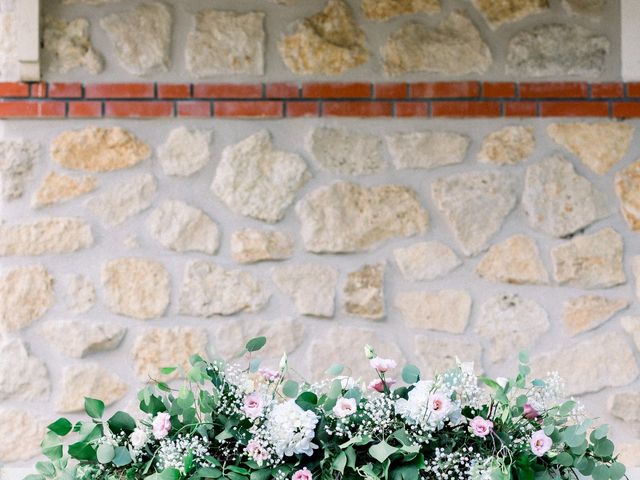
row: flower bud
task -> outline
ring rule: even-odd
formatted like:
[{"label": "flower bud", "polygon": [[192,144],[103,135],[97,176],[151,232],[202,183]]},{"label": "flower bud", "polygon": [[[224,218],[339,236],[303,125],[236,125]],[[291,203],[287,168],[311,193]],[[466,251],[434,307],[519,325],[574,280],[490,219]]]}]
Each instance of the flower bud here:
[{"label": "flower bud", "polygon": [[279,368],[281,372],[285,372],[287,370],[288,364],[288,358],[286,353],[283,353],[283,354],[280,360],[279,367]]},{"label": "flower bud", "polygon": [[364,350],[366,358],[370,360],[376,357],[376,355],[375,351],[372,346],[367,344],[366,346],[365,344]]}]

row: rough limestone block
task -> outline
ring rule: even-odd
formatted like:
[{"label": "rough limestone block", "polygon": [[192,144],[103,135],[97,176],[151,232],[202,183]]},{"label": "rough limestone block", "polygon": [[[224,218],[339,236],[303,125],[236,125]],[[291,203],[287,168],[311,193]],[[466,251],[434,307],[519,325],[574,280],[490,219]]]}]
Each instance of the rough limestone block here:
[{"label": "rough limestone block", "polygon": [[573,336],[583,332],[591,330],[605,323],[616,314],[629,306],[629,301],[621,298],[610,298],[592,295],[588,295],[567,300],[563,304],[563,321],[566,330]]},{"label": "rough limestone block", "polygon": [[0,256],[11,256],[15,255],[26,256],[34,256],[47,254],[70,253],[93,246],[93,236],[89,224],[78,218],[52,217],[25,224],[12,225],[0,224]]},{"label": "rough limestone block", "polygon": [[535,151],[535,139],[532,126],[507,126],[486,136],[482,143],[481,150],[478,155],[478,161],[482,163],[497,165],[515,165],[520,163],[529,157]]},{"label": "rough limestone block", "polygon": [[606,288],[626,283],[626,277],[623,266],[623,256],[624,246],[622,238],[614,229],[607,227],[593,234],[578,236],[571,240],[552,249],[551,254],[555,279],[559,283],[585,289]]},{"label": "rough limestone block", "polygon": [[533,358],[531,363],[533,371],[532,378],[539,378],[548,372],[556,371],[566,384],[565,391],[567,395],[577,395],[599,391],[608,387],[621,387],[634,381],[640,373],[633,351],[622,334],[616,333],[604,333],[569,347],[543,354]]},{"label": "rough limestone block", "polygon": [[386,141],[395,169],[431,169],[447,165],[457,164],[463,162],[468,150],[470,140],[467,136],[454,132],[427,131],[426,132],[397,133],[386,136]]},{"label": "rough limestone block", "polygon": [[491,29],[495,30],[503,24],[518,21],[528,16],[548,10],[549,6],[549,0],[509,0],[505,1],[487,0],[473,0],[474,5],[482,14],[485,18]]},{"label": "rough limestone block", "polygon": [[572,24],[545,24],[521,31],[510,40],[508,47],[506,74],[525,78],[532,77],[559,77],[568,76],[599,77],[603,72],[606,58],[609,52],[610,46],[609,40],[604,36],[596,34],[580,25]]},{"label": "rough limestone block", "polygon": [[92,176],[77,177],[56,173],[58,172],[49,172],[33,195],[31,201],[32,208],[40,208],[65,202],[94,191],[97,187],[97,183],[96,178]]},{"label": "rough limestone block", "polygon": [[414,354],[416,358],[416,364],[420,366],[421,373],[425,378],[429,378],[436,373],[444,372],[456,366],[457,358],[462,362],[473,362],[475,374],[479,374],[483,373],[481,358],[482,358],[482,346],[475,342],[468,342],[464,340],[456,338],[442,338],[432,334],[428,335],[416,335],[414,340],[415,344]]},{"label": "rough limestone block", "polygon": [[0,333],[13,332],[28,326],[45,314],[54,303],[54,293],[53,286],[54,280],[44,266],[40,265],[19,266],[0,276]]},{"label": "rough limestone block", "polygon": [[210,147],[212,132],[203,130],[190,130],[185,127],[180,127],[171,131],[168,138],[165,143],[158,148],[158,159],[163,171],[167,175],[182,176],[189,176],[199,171],[208,164],[211,156]]},{"label": "rough limestone block", "polygon": [[152,2],[139,5],[134,9],[108,15],[100,20],[100,26],[105,30],[114,46],[115,52],[122,67],[130,73],[140,76],[167,71],[171,64],[171,48],[172,16],[168,6],[158,2]]},{"label": "rough limestone block", "polygon": [[85,397],[100,399],[107,405],[111,405],[124,397],[128,390],[128,386],[120,377],[109,370],[93,362],[86,362],[65,367],[62,374],[61,392],[56,401],[55,407],[57,412],[62,413],[80,412],[84,410],[84,401]]},{"label": "rough limestone block", "polygon": [[293,298],[297,310],[299,314],[323,317],[333,317],[335,306],[335,293],[338,276],[337,270],[332,267],[313,264],[305,264],[301,265],[290,265],[273,268],[273,280],[280,290]]},{"label": "rough limestone block", "polygon": [[17,21],[15,12],[0,12],[0,76],[1,80],[16,81],[19,79],[19,67],[17,49]]},{"label": "rough limestone block", "polygon": [[179,314],[202,317],[209,317],[213,315],[231,315],[242,311],[249,312],[258,312],[267,305],[271,295],[262,282],[258,280],[248,272],[240,270],[228,270],[214,263],[205,261],[192,261],[186,266],[180,295]]},{"label": "rough limestone block", "polygon": [[513,176],[505,173],[492,171],[481,171],[477,172],[466,172],[439,178],[432,183],[432,196],[438,208],[444,216],[455,237],[458,242],[463,253],[468,256],[473,256],[485,250],[493,236],[499,231],[506,217],[513,209],[517,201],[516,181]]},{"label": "rough limestone block", "polygon": [[380,319],[385,317],[384,282],[385,262],[369,265],[364,265],[361,269],[349,273],[347,277],[347,281],[344,287],[344,307],[347,314],[358,316],[363,318],[374,319]]},{"label": "rough limestone block", "polygon": [[640,392],[628,391],[616,393],[610,396],[607,403],[609,412],[614,416],[622,420],[626,423],[640,423]]},{"label": "rough limestone block", "polygon": [[365,16],[370,20],[383,21],[397,16],[421,13],[434,14],[440,12],[441,9],[440,0],[362,0],[362,9]]},{"label": "rough limestone block", "polygon": [[88,311],[96,304],[96,297],[95,286],[89,279],[82,275],[76,274],[67,277],[66,288],[66,304],[68,309],[73,313],[77,315]]},{"label": "rough limestone block", "polygon": [[39,333],[46,339],[48,343],[60,353],[73,358],[81,358],[95,352],[113,350],[119,346],[126,332],[127,328],[111,323],[95,323],[84,320],[54,320],[42,324],[39,329]]},{"label": "rough limestone block", "polygon": [[151,236],[159,243],[169,249],[179,252],[188,252],[192,251],[206,253],[211,255],[215,253],[219,246],[220,233],[217,225],[205,212],[180,200],[168,200],[161,203],[159,207],[153,211],[148,220],[148,226]]},{"label": "rough limestone block", "polygon": [[0,435],[4,440],[0,444],[0,462],[16,462],[28,460],[41,454],[41,450],[40,445],[45,434],[46,430],[46,423],[33,413],[22,410],[3,408],[0,412]]},{"label": "rough limestone block", "polygon": [[239,263],[253,263],[262,261],[277,260],[283,260],[293,257],[294,241],[291,235],[285,232],[250,229],[242,229],[234,232],[231,237],[231,255],[234,260]]},{"label": "rough limestone block", "polygon": [[585,228],[594,222],[609,215],[610,211],[606,195],[595,189],[591,182],[584,177],[577,174],[572,164],[560,155],[556,155],[546,158],[528,167],[525,178],[525,186],[522,199],[522,206],[532,227],[554,237],[565,237]]},{"label": "rough limestone block", "polygon": [[151,153],[150,147],[128,131],[118,127],[103,128],[99,127],[88,127],[81,130],[67,131],[57,136],[51,143],[51,155],[53,160],[65,168],[90,172],[107,172],[131,167],[150,157]]},{"label": "rough limestone block", "polygon": [[438,26],[434,28],[420,23],[413,22],[407,23],[398,30],[390,35],[385,45],[381,48],[384,70],[387,75],[396,76],[414,72],[426,72],[453,75],[484,74],[493,62],[491,51],[482,38],[478,30],[471,20],[463,13],[454,11]]},{"label": "rough limestone block", "polygon": [[89,21],[83,18],[79,18],[69,21],[47,15],[44,21],[43,41],[44,47],[44,59],[49,71],[63,74],[77,68],[83,68],[89,73],[95,75],[102,71],[104,67],[104,61],[102,57],[94,48],[91,42]]},{"label": "rough limestone block", "polygon": [[502,242],[492,246],[476,267],[476,273],[487,280],[498,283],[525,284],[548,284],[548,274],[543,264],[535,241],[526,235],[515,235]]},{"label": "rough limestone block", "polygon": [[108,261],[102,268],[102,281],[106,295],[106,303],[112,312],[138,319],[151,319],[161,317],[164,313],[170,301],[170,280],[168,272],[162,264],[152,260],[141,258],[122,258]]},{"label": "rough limestone block", "polygon": [[224,148],[211,189],[234,212],[271,223],[281,220],[287,208],[293,201],[298,190],[302,188],[310,177],[306,164],[299,155],[274,149],[269,132],[264,129],[235,145]]},{"label": "rough limestone block", "polygon": [[593,17],[597,17],[601,15],[607,0],[563,0],[562,4],[569,13],[583,15]]},{"label": "rough limestone block", "polygon": [[47,399],[50,391],[50,382],[45,363],[31,354],[22,340],[16,339],[7,339],[0,344],[0,400],[30,401]]},{"label": "rough limestone block", "polygon": [[622,327],[631,337],[637,346],[640,350],[640,316],[627,316],[622,318],[621,318],[620,322]]},{"label": "rough limestone block", "polygon": [[604,175],[620,162],[627,152],[636,128],[631,124],[616,122],[598,122],[596,123],[576,123],[552,124],[547,127],[547,133],[556,142],[578,157],[586,166],[599,175]]},{"label": "rough limestone block", "polygon": [[453,333],[463,333],[468,326],[472,300],[467,291],[450,289],[433,292],[401,292],[396,295],[394,304],[400,311],[405,320],[405,324],[411,328],[425,329]]},{"label": "rough limestone block", "polygon": [[24,191],[25,185],[31,174],[34,164],[38,157],[40,148],[38,144],[29,140],[4,140],[0,142],[0,187],[3,200],[11,200],[19,198],[23,195]]},{"label": "rough limestone block", "polygon": [[437,242],[419,242],[405,248],[395,249],[393,252],[396,263],[403,276],[408,280],[413,281],[428,281],[445,276],[452,271],[462,265],[461,259],[447,245]]},{"label": "rough limestone block", "polygon": [[364,175],[376,173],[386,169],[386,163],[380,154],[380,148],[381,140],[376,136],[357,132],[343,128],[319,126],[313,129],[307,140],[307,149],[321,169],[337,174],[348,175]]},{"label": "rough limestone block", "polygon": [[632,258],[632,270],[636,280],[636,295],[639,300],[640,298],[640,255],[637,255]]},{"label": "rough limestone block", "polygon": [[615,177],[615,189],[619,200],[622,213],[631,230],[636,231],[640,231],[640,159],[617,173]]},{"label": "rough limestone block", "polygon": [[265,44],[266,36],[264,26],[265,13],[259,12],[251,12],[243,13],[228,11],[209,10],[197,13],[195,17],[195,30],[189,33],[185,52],[187,69],[193,76],[198,77],[239,74],[250,75],[263,75],[265,62]]},{"label": "rough limestone block", "polygon": [[369,58],[364,31],[355,22],[351,8],[344,0],[328,0],[324,10],[310,17],[298,21],[289,27],[291,33],[283,35],[278,44],[280,54],[286,66],[294,73],[304,75],[339,75],[366,62]]},{"label": "rough limestone block", "polygon": [[296,205],[296,211],[301,223],[301,233],[306,249],[311,252],[353,252],[370,250],[388,239],[398,237],[409,237],[425,231],[429,222],[428,215],[421,205],[415,191],[407,187],[399,185],[382,185],[369,187],[347,182],[337,182],[329,186],[321,187],[311,192]]}]

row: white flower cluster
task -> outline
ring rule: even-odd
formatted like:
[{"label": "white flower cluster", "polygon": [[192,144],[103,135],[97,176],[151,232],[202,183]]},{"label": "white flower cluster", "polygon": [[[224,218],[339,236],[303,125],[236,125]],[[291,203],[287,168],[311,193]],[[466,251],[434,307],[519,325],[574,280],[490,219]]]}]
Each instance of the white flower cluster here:
[{"label": "white flower cluster", "polygon": [[422,474],[422,479],[428,480],[491,480],[491,477],[477,476],[478,473],[483,473],[481,469],[476,469],[475,476],[471,476],[475,465],[483,462],[482,457],[473,451],[473,447],[465,447],[460,450],[462,451],[448,452],[441,448],[436,448],[435,452],[433,457],[425,461],[425,473]]},{"label": "white flower cluster", "polygon": [[396,402],[396,408],[399,414],[403,416],[408,422],[418,427],[419,431],[415,432],[419,434],[441,429],[446,421],[456,422],[460,415],[460,407],[458,402],[452,401],[450,392],[443,388],[437,389],[432,381],[418,381],[409,393],[407,399],[398,399]]},{"label": "white flower cluster", "polygon": [[269,413],[266,422],[266,429],[270,443],[275,449],[278,456],[291,456],[297,454],[303,454],[312,455],[314,449],[319,447],[312,442],[315,435],[315,428],[318,422],[318,417],[311,411],[306,411],[296,404],[294,400],[290,400],[274,406]]},{"label": "white flower cluster", "polygon": [[193,464],[199,467],[211,466],[205,457],[209,455],[207,442],[200,435],[188,436],[182,434],[172,440],[168,438],[161,440],[159,449],[157,453],[157,466],[159,471],[169,468],[174,468],[178,470],[183,474],[185,473],[184,469],[185,457],[190,454],[193,456]]},{"label": "white flower cluster", "polygon": [[529,397],[529,403],[539,412],[543,412],[562,403],[565,397],[564,390],[565,390],[565,386],[561,378],[557,372],[549,372],[546,378],[543,379],[545,385],[538,387],[534,387]]},{"label": "white flower cluster", "polygon": [[488,392],[480,387],[477,376],[474,373],[474,362],[464,363],[458,362],[458,367],[442,375],[442,382],[449,387],[452,392],[461,404],[474,408],[478,408],[487,401]]}]

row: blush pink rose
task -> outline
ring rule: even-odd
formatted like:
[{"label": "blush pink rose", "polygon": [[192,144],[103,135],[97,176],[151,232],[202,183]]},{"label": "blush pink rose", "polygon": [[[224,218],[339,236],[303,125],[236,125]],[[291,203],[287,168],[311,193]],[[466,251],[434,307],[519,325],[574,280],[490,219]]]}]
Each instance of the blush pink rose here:
[{"label": "blush pink rose", "polygon": [[336,403],[332,410],[335,416],[339,418],[344,418],[351,415],[357,411],[357,404],[355,399],[351,398],[348,399],[343,397],[339,397]]},{"label": "blush pink rose", "polygon": [[157,415],[154,419],[152,423],[152,431],[155,438],[159,440],[167,436],[171,429],[170,415],[166,412],[162,412]]},{"label": "blush pink rose", "polygon": [[526,403],[523,408],[524,409],[523,414],[524,417],[530,420],[534,420],[538,418],[539,417],[539,413],[531,404],[527,403]]},{"label": "blush pink rose", "polygon": [[451,409],[451,400],[445,395],[439,392],[433,392],[429,397],[428,409],[431,416],[437,419],[441,419],[445,417],[450,413]]},{"label": "blush pink rose", "polygon": [[372,368],[373,368],[380,373],[384,373],[391,369],[396,368],[397,364],[393,359],[387,359],[379,357],[375,357],[370,360],[370,364]]},{"label": "blush pink rose", "polygon": [[260,467],[264,461],[268,459],[270,455],[262,445],[261,443],[255,440],[250,440],[246,447],[246,452]]},{"label": "blush pink rose", "polygon": [[475,435],[483,438],[489,435],[492,431],[494,425],[492,421],[483,418],[479,416],[474,417],[469,423],[469,424],[474,434]]},{"label": "blush pink rose", "polygon": [[292,477],[292,480],[313,480],[313,476],[311,472],[305,467],[303,469],[296,471]]},{"label": "blush pink rose", "polygon": [[[372,381],[368,384],[368,388],[371,390],[376,391],[381,393],[384,392],[384,384],[382,380],[381,379],[377,379]],[[390,378],[386,378],[385,382],[389,388],[397,383],[396,381]]]},{"label": "blush pink rose", "polygon": [[261,395],[256,393],[252,393],[244,397],[244,403],[243,410],[246,416],[252,419],[256,418],[262,414],[264,407],[264,400]]},{"label": "blush pink rose", "polygon": [[553,443],[551,438],[546,435],[542,430],[540,430],[533,433],[530,442],[531,450],[536,456],[541,457],[550,450]]}]

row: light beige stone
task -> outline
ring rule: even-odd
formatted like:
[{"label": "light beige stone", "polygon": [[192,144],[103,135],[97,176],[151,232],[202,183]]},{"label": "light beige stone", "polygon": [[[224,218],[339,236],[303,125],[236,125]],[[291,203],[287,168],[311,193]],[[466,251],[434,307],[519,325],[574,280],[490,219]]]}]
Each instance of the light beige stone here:
[{"label": "light beige stone", "polygon": [[485,73],[493,61],[491,51],[482,38],[479,31],[470,19],[464,13],[453,11],[437,28],[429,27],[421,23],[413,22],[407,23],[398,30],[390,35],[386,43],[381,49],[384,69],[387,75],[397,76],[414,72],[427,72],[458,76],[472,73],[479,74]]},{"label": "light beige stone", "polygon": [[278,44],[280,54],[285,64],[293,73],[305,75],[336,75],[341,74],[366,62],[370,56],[366,46],[366,37],[363,31],[355,22],[351,8],[344,0],[328,0],[324,10],[309,17],[298,21],[290,27],[291,33],[283,35]]},{"label": "light beige stone", "polygon": [[111,3],[120,2],[124,0],[62,0],[62,4],[64,5],[79,4],[94,5],[94,6],[106,4]]},{"label": "light beige stone", "polygon": [[595,189],[589,180],[577,174],[572,164],[560,155],[555,155],[546,158],[528,167],[525,178],[525,187],[522,199],[523,208],[532,227],[555,237],[564,237],[572,234],[605,217],[611,213],[606,196],[601,192]]},{"label": "light beige stone", "polygon": [[44,362],[31,354],[22,340],[16,339],[3,340],[0,346],[0,400],[30,401],[47,399],[50,391],[50,382],[46,366]]},{"label": "light beige stone", "polygon": [[10,11],[6,12],[0,12],[0,79],[10,81],[18,81],[20,77],[19,74],[19,66],[17,50],[18,50],[17,20],[15,11]]},{"label": "light beige stone", "polygon": [[627,316],[622,318],[621,318],[620,322],[622,327],[631,337],[635,343],[638,349],[640,349],[640,316]]},{"label": "light beige stone", "polygon": [[24,224],[10,225],[0,223],[0,256],[36,256],[46,254],[70,253],[91,247],[94,239],[89,224],[78,218],[51,217]]},{"label": "light beige stone", "polygon": [[548,274],[541,259],[536,243],[532,238],[525,235],[518,234],[510,237],[502,242],[492,246],[476,267],[476,273],[487,280],[498,283],[525,284],[548,284]]},{"label": "light beige stone", "polygon": [[411,328],[418,328],[453,333],[463,333],[468,326],[472,300],[467,291],[450,289],[434,292],[423,292],[419,291],[398,293],[395,298],[395,307],[399,309],[405,320],[405,324]]},{"label": "light beige stone", "polygon": [[640,159],[617,173],[615,177],[615,189],[619,200],[622,213],[631,230],[636,231],[640,231]]},{"label": "light beige stone", "polygon": [[482,14],[491,28],[495,30],[503,24],[518,21],[528,16],[548,10],[549,4],[549,0],[502,0],[498,1],[494,0],[473,0],[474,5]]},{"label": "light beige stone", "polygon": [[455,132],[426,131],[426,132],[397,133],[386,136],[386,141],[395,169],[431,169],[443,166],[461,163],[466,156],[470,142],[469,137]]},{"label": "light beige stone", "polygon": [[32,412],[21,410],[5,408],[0,410],[0,434],[4,440],[0,444],[0,462],[16,462],[29,460],[41,453],[40,445],[45,435],[46,429],[46,423]]},{"label": "light beige stone", "polygon": [[414,190],[400,185],[382,185],[369,187],[347,182],[337,182],[331,185],[320,187],[307,195],[296,206],[296,211],[301,223],[301,233],[306,250],[313,252],[352,252],[369,250],[392,238],[412,236],[425,231],[429,222],[428,214],[422,207]]},{"label": "light beige stone", "polygon": [[578,14],[590,16],[598,16],[602,14],[607,0],[563,0],[562,4],[567,11],[574,14]]},{"label": "light beige stone", "polygon": [[349,273],[344,288],[344,307],[347,314],[358,316],[363,318],[374,319],[380,319],[385,317],[384,282],[385,262],[369,265],[365,265],[360,269]]},{"label": "light beige stone", "polygon": [[84,403],[85,397],[99,399],[107,405],[111,405],[124,397],[128,390],[128,385],[117,375],[96,363],[90,362],[72,365],[65,367],[62,374],[61,392],[56,400],[55,407],[57,412],[62,413],[80,412],[84,410]]},{"label": "light beige stone", "polygon": [[271,223],[281,220],[287,208],[293,201],[298,190],[302,188],[310,177],[306,164],[299,155],[274,149],[269,131],[263,130],[234,145],[224,148],[211,189],[234,212]]},{"label": "light beige stone", "polygon": [[155,240],[166,248],[180,252],[201,252],[209,254],[213,254],[218,250],[220,233],[217,225],[205,212],[180,200],[166,200],[149,216],[148,227],[151,235]]},{"label": "light beige stone", "polygon": [[278,231],[247,229],[236,230],[231,237],[231,254],[233,259],[239,263],[252,263],[271,260],[283,260],[293,257],[294,241],[292,237],[289,233]]},{"label": "light beige stone", "polygon": [[135,75],[142,76],[167,71],[171,64],[171,48],[172,16],[168,7],[161,2],[148,2],[130,10],[112,14],[100,19],[100,25],[106,32],[113,44],[116,55],[122,67],[130,73]]},{"label": "light beige stone", "polygon": [[70,21],[46,15],[44,20],[43,41],[44,60],[48,66],[49,71],[63,74],[78,68],[84,69],[89,73],[95,75],[101,72],[104,67],[104,61],[101,55],[96,51],[91,42],[89,21],[84,18],[76,18]]},{"label": "light beige stone", "polygon": [[502,293],[491,297],[482,305],[479,318],[475,328],[475,333],[488,339],[491,344],[488,355],[491,362],[500,362],[506,360],[514,360],[520,351],[529,351],[541,335],[549,330],[550,324],[547,313],[539,304],[531,300],[522,298],[518,294]]},{"label": "light beige stone", "polygon": [[371,345],[380,357],[394,359],[398,365],[398,369],[388,372],[387,377],[398,379],[404,362],[404,357],[398,346],[388,336],[384,338],[373,330],[346,326],[328,328],[323,336],[314,338],[307,351],[307,362],[312,373],[312,379],[323,379],[327,377],[325,371],[337,362],[350,366],[348,375],[367,383],[376,378],[375,372],[370,366],[368,361],[364,355],[363,351],[364,345]]},{"label": "light beige stone", "polygon": [[439,242],[432,241],[430,242],[419,242],[405,248],[395,249],[393,252],[396,263],[403,276],[408,280],[413,281],[430,281],[444,276],[460,266],[462,262],[452,249],[446,245]]},{"label": "light beige stone", "polygon": [[437,206],[443,214],[463,253],[468,256],[476,255],[486,249],[491,239],[500,229],[506,217],[513,209],[517,201],[516,184],[514,177],[505,173],[492,171],[478,171],[461,173],[439,178],[432,183],[432,196]]},{"label": "light beige stone", "polygon": [[640,422],[640,391],[628,391],[624,392],[618,392],[608,397],[608,409],[611,414],[627,423],[636,423]]},{"label": "light beige stone", "polygon": [[134,363],[134,370],[138,378],[143,381],[161,380],[163,381],[177,378],[178,372],[167,375],[160,374],[160,369],[166,367],[181,367],[188,372],[189,365],[189,357],[194,354],[205,354],[208,341],[208,336],[205,329],[188,327],[176,327],[172,328],[147,328],[136,338],[132,349],[131,356]]},{"label": "light beige stone", "polygon": [[128,236],[124,239],[123,244],[127,249],[132,250],[138,249],[141,246],[139,238],[135,235],[132,235]]},{"label": "light beige stone", "polygon": [[94,191],[97,187],[97,182],[94,176],[75,177],[54,172],[49,172],[40,185],[32,197],[30,205],[34,208],[40,208],[65,202]]},{"label": "light beige stone", "polygon": [[249,312],[258,312],[267,305],[271,295],[263,283],[254,277],[251,273],[241,270],[228,270],[214,263],[205,261],[191,261],[186,267],[180,294],[179,313],[185,315],[207,317],[214,315],[231,315],[242,311]]},{"label": "light beige stone", "polygon": [[534,152],[536,144],[532,126],[508,126],[489,134],[483,139],[481,149],[478,155],[478,161],[482,163],[498,165],[516,165],[527,159]]},{"label": "light beige stone", "polygon": [[96,304],[96,292],[93,282],[84,276],[79,274],[76,274],[68,276],[66,284],[66,304],[68,309],[75,314],[80,314],[89,311]]},{"label": "light beige stone", "polygon": [[640,298],[640,255],[637,255],[632,258],[632,270],[636,280],[636,295],[639,300]]},{"label": "light beige stone", "polygon": [[566,330],[573,336],[586,331],[591,330],[605,323],[617,313],[629,306],[629,300],[618,298],[610,298],[592,295],[588,295],[567,300],[563,304],[563,320]]},{"label": "light beige stone", "polygon": [[86,206],[106,227],[114,227],[123,223],[127,220],[150,207],[157,192],[157,183],[155,178],[150,173],[144,173],[129,178],[118,183],[111,187],[107,190],[93,197],[86,202]]},{"label": "light beige stone", "polygon": [[6,140],[0,141],[0,186],[3,200],[13,200],[19,198],[23,195],[26,182],[30,178],[34,164],[38,157],[40,149],[39,144],[31,141],[22,139],[20,140]]},{"label": "light beige stone", "polygon": [[440,0],[362,0],[362,9],[365,16],[371,20],[383,21],[401,15],[406,15],[420,13],[434,14],[440,12],[441,9]]},{"label": "light beige stone", "polygon": [[559,350],[540,355],[532,359],[533,378],[542,378],[546,372],[557,371],[559,375],[565,382],[565,391],[567,395],[578,395],[592,392],[596,392],[608,387],[621,387],[634,381],[640,373],[633,351],[622,334],[616,333],[604,333],[571,346],[565,346]]},{"label": "light beige stone", "polygon": [[170,280],[169,275],[162,263],[142,258],[122,258],[108,261],[102,268],[102,280],[106,296],[105,300],[110,310],[114,313],[140,319],[151,319],[161,317],[164,313],[170,301]]},{"label": "light beige stone", "polygon": [[333,267],[316,264],[304,264],[300,265],[287,265],[273,269],[273,280],[280,290],[294,299],[296,309],[299,314],[323,317],[332,317],[334,313],[335,292],[338,278],[338,271]]},{"label": "light beige stone", "polygon": [[28,326],[45,314],[54,303],[54,293],[53,286],[54,280],[44,266],[40,265],[19,266],[0,276],[0,333],[13,332]]},{"label": "light beige stone", "polygon": [[261,12],[237,12],[229,11],[210,10],[198,12],[195,17],[195,29],[188,34],[185,56],[187,69],[195,77],[238,74],[251,75],[263,75],[265,62],[265,46],[266,36],[264,26],[265,14]]},{"label": "light beige stone", "polygon": [[624,464],[628,468],[640,468],[640,441],[633,443],[629,443],[617,444],[619,455],[618,461]]},{"label": "light beige stone", "polygon": [[119,346],[125,334],[127,329],[116,324],[92,322],[84,320],[56,320],[45,322],[39,329],[39,333],[46,339],[48,343],[60,353],[73,358],[81,358],[95,352],[113,350]]},{"label": "light beige stone", "polygon": [[66,168],[91,172],[107,172],[131,167],[150,157],[151,153],[150,147],[125,129],[118,127],[105,128],[101,127],[88,127],[81,130],[66,131],[56,137],[51,144],[51,155],[54,161]]},{"label": "light beige stone", "polygon": [[464,340],[456,338],[442,338],[431,333],[430,335],[416,335],[414,341],[415,346],[414,353],[416,360],[416,365],[420,368],[422,378],[430,378],[437,373],[441,374],[456,366],[456,358],[461,362],[473,362],[474,366],[474,370],[476,374],[481,374],[483,371],[481,359],[482,357],[482,346],[475,342],[468,342]]},{"label": "light beige stone", "polygon": [[381,141],[379,137],[372,135],[358,132],[344,128],[320,126],[313,129],[307,139],[307,148],[315,161],[321,169],[337,174],[348,175],[364,175],[376,173],[386,169],[386,163],[380,154],[380,147]]},{"label": "light beige stone", "polygon": [[185,127],[180,127],[171,131],[165,143],[158,148],[158,159],[163,171],[167,175],[180,176],[189,176],[199,171],[209,163],[211,154],[210,147],[212,132],[204,130],[190,130]]},{"label": "light beige stone", "polygon": [[578,157],[586,166],[599,175],[604,175],[620,162],[627,152],[636,128],[632,124],[618,122],[583,123],[555,123],[547,126],[547,133],[556,142]]},{"label": "light beige stone", "polygon": [[558,283],[586,289],[599,288],[607,288],[625,283],[626,277],[623,266],[623,251],[624,247],[622,238],[614,229],[607,227],[593,234],[579,236],[570,241],[551,249],[551,254],[555,279]]}]

